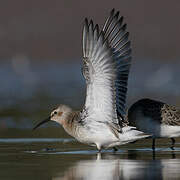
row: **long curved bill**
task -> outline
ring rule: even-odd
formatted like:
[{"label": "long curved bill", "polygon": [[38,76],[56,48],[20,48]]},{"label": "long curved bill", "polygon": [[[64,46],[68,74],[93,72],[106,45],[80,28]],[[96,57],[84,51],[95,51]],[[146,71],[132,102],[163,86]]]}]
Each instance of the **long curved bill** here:
[{"label": "long curved bill", "polygon": [[36,125],[33,129],[34,131],[36,129],[43,124],[51,120],[49,119],[52,117],[48,117],[48,118],[42,121]]}]

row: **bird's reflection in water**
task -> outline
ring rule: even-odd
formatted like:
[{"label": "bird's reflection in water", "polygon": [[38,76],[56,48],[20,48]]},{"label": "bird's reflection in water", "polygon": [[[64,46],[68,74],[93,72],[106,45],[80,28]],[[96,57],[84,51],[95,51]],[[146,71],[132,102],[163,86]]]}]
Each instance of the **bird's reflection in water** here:
[{"label": "bird's reflection in water", "polygon": [[[77,162],[65,171],[64,174],[60,173],[54,174],[53,180],[67,180],[78,179],[85,180],[83,179],[90,180],[102,179],[104,180],[135,179],[140,179],[138,180],[145,179],[180,179],[180,159],[173,159],[151,160],[153,159],[143,160],[129,159],[128,155],[128,159],[119,159],[119,155],[110,155],[98,154],[96,160],[81,160]],[[136,154],[134,154],[133,159],[135,155]],[[133,154],[132,152],[131,155]]]},{"label": "bird's reflection in water", "polygon": [[[152,159],[155,160],[156,160],[156,153],[157,155],[156,151],[152,151]],[[174,151],[172,151],[171,154],[171,159],[176,159],[176,155]]]}]

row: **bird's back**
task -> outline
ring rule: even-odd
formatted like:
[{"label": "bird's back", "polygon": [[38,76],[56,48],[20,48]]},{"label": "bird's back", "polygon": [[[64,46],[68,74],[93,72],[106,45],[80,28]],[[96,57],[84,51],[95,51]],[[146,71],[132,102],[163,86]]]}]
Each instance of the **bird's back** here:
[{"label": "bird's back", "polygon": [[162,124],[170,125],[175,126],[180,126],[180,109],[162,102],[150,99],[141,99],[133,104],[129,109],[128,112],[128,120],[130,125],[135,125],[135,121],[138,121],[138,118],[142,117],[146,117],[149,118],[155,122]]}]

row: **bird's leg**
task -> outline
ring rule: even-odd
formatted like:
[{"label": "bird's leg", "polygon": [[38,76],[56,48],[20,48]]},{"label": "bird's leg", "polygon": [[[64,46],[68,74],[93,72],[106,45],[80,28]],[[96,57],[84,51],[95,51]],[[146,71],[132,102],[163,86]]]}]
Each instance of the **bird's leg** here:
[{"label": "bird's leg", "polygon": [[174,150],[175,140],[174,138],[171,138],[172,142],[172,144],[170,148],[173,150]]},{"label": "bird's leg", "polygon": [[176,155],[174,151],[170,151],[172,152],[172,159],[176,159]]},{"label": "bird's leg", "polygon": [[117,147],[113,147],[113,152],[119,151],[118,150],[118,148]]},{"label": "bird's leg", "polygon": [[101,153],[101,149],[98,149],[98,153]]},{"label": "bird's leg", "polygon": [[101,153],[97,153],[97,160],[101,160]]},{"label": "bird's leg", "polygon": [[98,153],[101,153],[101,149],[102,150],[100,145],[98,144],[96,144],[98,151]]},{"label": "bird's leg", "polygon": [[153,156],[153,160],[157,159],[156,158],[156,153],[153,149],[152,156]]},{"label": "bird's leg", "polygon": [[152,146],[152,150],[155,151],[155,138],[153,138]]}]

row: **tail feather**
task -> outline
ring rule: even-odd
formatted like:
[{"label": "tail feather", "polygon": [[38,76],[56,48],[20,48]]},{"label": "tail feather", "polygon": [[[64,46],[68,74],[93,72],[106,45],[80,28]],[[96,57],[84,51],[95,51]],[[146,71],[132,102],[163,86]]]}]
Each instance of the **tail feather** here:
[{"label": "tail feather", "polygon": [[122,138],[123,140],[123,144],[124,144],[136,141],[142,139],[149,137],[153,136],[152,135],[145,133],[136,129],[136,127],[128,126],[124,127],[122,129],[122,134],[120,134],[124,137]]}]

